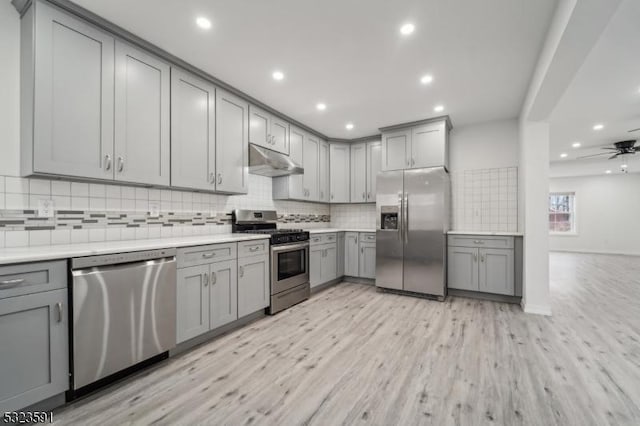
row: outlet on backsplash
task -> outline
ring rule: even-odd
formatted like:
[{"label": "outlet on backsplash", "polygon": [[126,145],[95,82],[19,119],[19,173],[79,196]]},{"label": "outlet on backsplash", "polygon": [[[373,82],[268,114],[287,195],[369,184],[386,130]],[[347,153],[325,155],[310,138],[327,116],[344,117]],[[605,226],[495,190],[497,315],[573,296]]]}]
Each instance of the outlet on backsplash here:
[{"label": "outlet on backsplash", "polygon": [[37,216],[43,218],[50,218],[54,217],[55,209],[55,202],[51,199],[38,199],[38,205]]}]

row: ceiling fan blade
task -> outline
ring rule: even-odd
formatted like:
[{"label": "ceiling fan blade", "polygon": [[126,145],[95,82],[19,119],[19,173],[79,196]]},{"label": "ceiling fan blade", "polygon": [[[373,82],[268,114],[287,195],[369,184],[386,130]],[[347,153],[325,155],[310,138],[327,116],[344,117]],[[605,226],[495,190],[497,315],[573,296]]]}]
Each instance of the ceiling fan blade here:
[{"label": "ceiling fan blade", "polygon": [[615,158],[620,154],[615,153],[617,154],[615,154],[608,158],[610,160]]},{"label": "ceiling fan blade", "polygon": [[604,155],[608,155],[611,153],[601,153],[597,154],[589,155],[577,157],[577,159],[582,159],[587,158],[600,156]]}]

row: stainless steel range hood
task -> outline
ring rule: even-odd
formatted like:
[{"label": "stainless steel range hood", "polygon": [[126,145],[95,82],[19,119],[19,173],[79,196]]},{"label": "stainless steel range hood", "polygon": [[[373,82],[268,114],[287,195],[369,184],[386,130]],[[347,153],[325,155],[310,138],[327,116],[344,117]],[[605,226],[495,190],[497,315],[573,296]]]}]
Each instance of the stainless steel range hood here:
[{"label": "stainless steel range hood", "polygon": [[303,174],[304,170],[302,166],[296,163],[289,157],[283,154],[272,151],[253,144],[249,144],[249,173],[265,176],[273,177],[297,174]]}]

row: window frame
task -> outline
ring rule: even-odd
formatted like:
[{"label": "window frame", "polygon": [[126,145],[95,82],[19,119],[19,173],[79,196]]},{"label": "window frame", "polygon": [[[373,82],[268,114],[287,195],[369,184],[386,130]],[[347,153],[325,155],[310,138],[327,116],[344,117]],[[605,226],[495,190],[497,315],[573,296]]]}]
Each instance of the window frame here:
[{"label": "window frame", "polygon": [[[550,191],[548,195],[548,209],[547,216],[549,231],[549,235],[554,236],[578,236],[577,219],[577,193],[574,191]],[[567,231],[552,231],[550,228],[550,224],[549,215],[552,213],[550,207],[551,196],[568,196],[573,198],[570,201],[570,218],[571,230]]]}]

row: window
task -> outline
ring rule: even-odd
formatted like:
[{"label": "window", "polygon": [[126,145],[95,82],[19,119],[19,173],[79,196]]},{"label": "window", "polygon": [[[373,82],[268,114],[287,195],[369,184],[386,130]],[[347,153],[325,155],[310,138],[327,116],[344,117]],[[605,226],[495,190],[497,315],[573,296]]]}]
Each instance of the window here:
[{"label": "window", "polygon": [[553,233],[575,233],[575,193],[551,193],[549,196],[549,230]]}]

